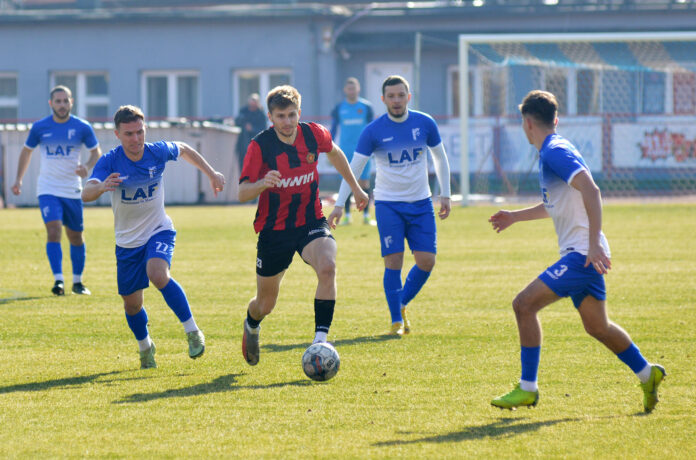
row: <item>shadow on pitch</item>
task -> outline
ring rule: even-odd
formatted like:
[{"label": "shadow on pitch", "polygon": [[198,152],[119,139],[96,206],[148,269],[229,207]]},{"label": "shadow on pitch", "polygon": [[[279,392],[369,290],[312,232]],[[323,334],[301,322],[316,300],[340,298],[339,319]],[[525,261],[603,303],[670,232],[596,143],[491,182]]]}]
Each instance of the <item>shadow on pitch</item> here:
[{"label": "shadow on pitch", "polygon": [[23,294],[19,293],[21,294],[13,295],[14,296],[0,298],[0,305],[17,302],[31,301],[34,300],[41,299],[42,297],[31,296],[27,296]]},{"label": "shadow on pitch", "polygon": [[[349,339],[343,339],[334,341],[330,340],[328,342],[337,347],[359,344],[384,342],[394,340],[399,340],[400,336],[390,335],[381,335],[377,336],[366,336]],[[302,342],[304,343],[288,344],[283,345],[275,344],[269,344],[261,345],[261,348],[270,352],[281,352],[299,349],[305,349],[311,345],[311,342]]]},{"label": "shadow on pitch", "polygon": [[517,418],[500,418],[499,420],[485,425],[468,427],[460,431],[445,434],[423,437],[418,439],[385,441],[374,443],[375,446],[388,446],[427,443],[448,443],[482,439],[487,438],[505,438],[536,431],[543,427],[551,426],[562,423],[575,422],[584,420],[580,418],[566,418],[554,420],[531,422],[525,422]]},{"label": "shadow on pitch", "polygon": [[94,382],[101,377],[111,375],[118,374],[127,371],[113,371],[111,372],[94,374],[90,375],[70,377],[39,382],[34,382],[30,383],[13,385],[5,387],[0,387],[0,394],[19,392],[23,392],[42,391],[57,388],[68,388],[77,386],[92,382]]},{"label": "shadow on pitch", "polygon": [[127,396],[121,400],[112,402],[115,404],[134,403],[146,402],[158,399],[186,397],[208,394],[242,390],[248,389],[255,390],[273,389],[294,386],[307,386],[313,384],[308,380],[300,380],[288,382],[282,382],[265,385],[253,385],[241,386],[235,385],[237,382],[237,378],[244,374],[231,374],[218,377],[211,382],[198,384],[190,387],[177,389],[166,390],[161,392],[149,393],[138,393]]}]

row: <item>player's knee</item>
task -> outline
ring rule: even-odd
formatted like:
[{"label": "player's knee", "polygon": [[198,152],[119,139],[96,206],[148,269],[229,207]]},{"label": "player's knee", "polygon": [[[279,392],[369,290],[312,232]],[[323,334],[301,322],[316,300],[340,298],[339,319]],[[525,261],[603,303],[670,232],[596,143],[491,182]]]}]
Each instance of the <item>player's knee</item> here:
[{"label": "player's knee", "polygon": [[316,271],[318,278],[323,279],[334,279],[336,275],[336,267],[335,260],[331,259],[326,259],[317,264]]},{"label": "player's knee", "polygon": [[435,258],[433,258],[423,261],[422,261],[417,264],[419,269],[426,272],[430,272],[434,269],[435,263]]},{"label": "player's knee", "polygon": [[149,270],[147,274],[150,281],[154,284],[157,289],[163,289],[168,283],[170,279],[169,275],[166,271],[158,270]]},{"label": "player's knee", "polygon": [[136,315],[142,308],[142,304],[138,302],[139,303],[134,303],[126,301],[124,301],[124,309],[126,314],[130,316]]},{"label": "player's knee", "polygon": [[51,227],[47,228],[47,241],[50,242],[60,242],[61,238],[61,231],[60,227],[54,228],[56,227]]},{"label": "player's knee", "polygon": [[[268,299],[256,298],[256,306],[255,311],[256,315],[252,315],[255,319],[259,320],[271,313],[275,306],[275,299]],[[260,318],[256,317],[256,316],[260,315]]]},{"label": "player's knee", "polygon": [[583,323],[586,332],[591,336],[599,340],[603,339],[608,335],[609,331],[609,324],[601,321],[596,322],[588,321]]},{"label": "player's knee", "polygon": [[513,310],[517,316],[522,316],[532,313],[533,309],[531,305],[527,300],[524,295],[520,293],[514,299],[512,303]]}]

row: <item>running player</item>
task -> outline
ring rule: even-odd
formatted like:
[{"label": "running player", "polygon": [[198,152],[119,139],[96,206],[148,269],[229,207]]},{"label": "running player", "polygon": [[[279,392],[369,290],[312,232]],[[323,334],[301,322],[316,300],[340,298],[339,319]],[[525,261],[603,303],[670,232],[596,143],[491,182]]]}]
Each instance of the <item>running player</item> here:
[{"label": "running player", "polygon": [[602,231],[602,204],[601,195],[583,158],[572,144],[556,133],[558,104],[554,95],[548,92],[536,90],[527,94],[519,108],[522,115],[523,128],[529,142],[539,150],[539,177],[543,202],[531,207],[514,211],[501,210],[489,218],[493,228],[499,233],[516,222],[551,217],[557,233],[561,259],[549,267],[517,295],[513,302],[520,338],[522,370],[520,381],[511,392],[491,400],[495,407],[512,409],[519,406],[535,406],[539,398],[537,378],[542,338],[542,331],[537,315],[540,310],[563,297],[570,297],[579,313],[586,331],[617,355],[639,377],[644,394],[643,404],[645,412],[651,412],[658,401],[657,389],[666,374],[663,366],[648,363],[626,332],[618,325],[608,319],[604,276],[611,267],[609,244]]},{"label": "running player", "polygon": [[167,142],[145,143],[146,130],[142,110],[133,106],[121,106],[114,116],[115,133],[121,144],[100,158],[82,193],[84,202],[94,201],[106,192],[112,192],[111,197],[115,228],[118,291],[123,299],[127,322],[139,344],[141,368],[157,368],[154,356],[156,350],[147,330],[148,317],[143,305],[144,295],[143,290],[148,287],[150,281],[160,290],[165,301],[181,322],[188,339],[189,356],[195,359],[205,352],[205,339],[195,322],[184,290],[169,274],[174,249],[176,233],[172,222],[164,208],[163,174],[166,162],[181,157],[204,173],[209,179],[216,196],[224,187],[224,176],[213,169],[198,152],[183,142]]},{"label": "running player", "polygon": [[[32,151],[41,144],[41,161],[37,187],[39,205],[47,232],[46,252],[54,278],[54,284],[51,291],[55,295],[64,295],[65,291],[62,267],[62,253],[61,242],[63,225],[69,241],[73,275],[72,291],[77,294],[89,295],[90,291],[83,285],[82,278],[86,257],[86,248],[83,236],[83,204],[80,198],[82,187],[81,179],[86,177],[101,155],[101,150],[93,130],[88,122],[71,114],[73,99],[70,89],[64,86],[55,86],[50,93],[49,105],[53,111],[52,115],[38,121],[33,124],[19,158],[16,181],[12,188],[13,193],[17,195],[21,194],[22,180],[30,163]],[[90,156],[86,164],[81,164],[81,147],[83,143],[90,151]]]},{"label": "running player", "polygon": [[[401,335],[410,333],[411,325],[405,308],[425,284],[434,266],[436,258],[436,233],[435,216],[428,179],[427,151],[430,150],[441,189],[439,219],[446,219],[451,211],[449,166],[437,125],[428,114],[407,109],[411,96],[408,83],[402,76],[390,76],[382,84],[382,99],[387,108],[387,112],[367,126],[361,136],[350,167],[356,175],[360,173],[372,154],[376,158],[376,178],[374,191],[376,216],[385,268],[383,284],[392,322],[390,334]],[[336,206],[328,218],[329,224],[333,229],[340,220],[343,210],[342,204],[348,192],[347,184],[341,183]],[[402,287],[401,273],[404,255],[404,238],[414,256],[415,264],[410,270]]]},{"label": "running player", "polygon": [[[332,112],[331,136],[335,139],[339,135],[339,146],[346,156],[349,163],[352,159],[362,130],[372,121],[374,116],[371,103],[365,99],[359,97],[360,91],[360,83],[356,78],[350,77],[345,82],[344,89],[345,99],[336,106]],[[361,187],[369,195],[371,169],[371,160],[364,169],[358,180]],[[345,201],[345,214],[340,224],[347,225],[351,223],[350,204],[351,195]],[[370,218],[369,204],[363,209],[363,224],[376,225],[375,221]]]},{"label": "running player", "polygon": [[350,185],[360,210],[366,205],[368,197],[359,186],[341,149],[334,144],[328,130],[316,123],[300,123],[301,107],[301,95],[293,86],[283,85],[272,89],[267,96],[268,117],[273,125],[256,136],[248,146],[239,186],[239,202],[246,202],[260,197],[253,229],[258,233],[256,268],[257,293],[250,301],[243,325],[242,353],[248,364],[255,365],[259,362],[259,341],[260,323],[275,307],[282,279],[296,252],[316,271],[318,281],[314,302],[315,320],[315,342],[325,342],[332,322],[336,296],[336,245],[323,214],[319,197],[317,163],[319,152],[326,152],[331,163]]}]

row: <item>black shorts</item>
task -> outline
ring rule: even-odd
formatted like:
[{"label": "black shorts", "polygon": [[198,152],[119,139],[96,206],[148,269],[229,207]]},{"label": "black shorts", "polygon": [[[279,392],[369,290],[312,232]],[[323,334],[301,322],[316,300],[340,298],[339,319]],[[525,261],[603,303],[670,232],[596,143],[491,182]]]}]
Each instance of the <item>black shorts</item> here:
[{"label": "black shorts", "polygon": [[333,239],[327,220],[323,218],[303,226],[285,230],[262,230],[259,234],[257,245],[256,273],[261,276],[268,277],[273,276],[287,269],[291,263],[295,252],[301,255],[303,249],[312,241],[319,238],[327,237]]}]

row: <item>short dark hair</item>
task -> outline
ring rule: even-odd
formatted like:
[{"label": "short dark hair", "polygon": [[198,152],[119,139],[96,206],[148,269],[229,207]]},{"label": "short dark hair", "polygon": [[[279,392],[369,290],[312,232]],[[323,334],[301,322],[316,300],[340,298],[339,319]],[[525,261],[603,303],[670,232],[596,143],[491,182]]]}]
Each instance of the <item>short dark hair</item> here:
[{"label": "short dark hair", "polygon": [[519,107],[520,112],[524,116],[530,116],[543,125],[547,127],[553,127],[557,116],[558,108],[558,103],[556,97],[550,92],[539,90],[533,90],[526,95]]},{"label": "short dark hair", "polygon": [[345,86],[349,84],[354,84],[359,87],[360,85],[359,80],[355,77],[348,77],[345,82],[344,85]]},{"label": "short dark hair", "polygon": [[119,129],[120,124],[125,123],[129,123],[135,121],[139,119],[144,121],[145,117],[143,111],[139,107],[131,105],[126,105],[119,107],[114,116],[114,120],[115,128]]},{"label": "short dark hair", "polygon": [[409,84],[407,80],[403,77],[399,75],[393,75],[387,77],[384,81],[382,87],[382,95],[386,94],[385,93],[386,87],[390,86],[394,86],[400,84],[404,84],[407,92],[409,92]]},{"label": "short dark hair", "polygon": [[270,114],[275,108],[284,109],[293,104],[298,110],[301,108],[301,95],[297,89],[289,85],[283,85],[281,86],[277,86],[270,91],[269,92],[266,99],[268,111]]},{"label": "short dark hair", "polygon": [[58,85],[54,87],[53,87],[50,92],[50,100],[52,100],[55,93],[60,92],[65,92],[71,99],[72,97],[72,93],[70,89],[66,86],[62,85]]}]

